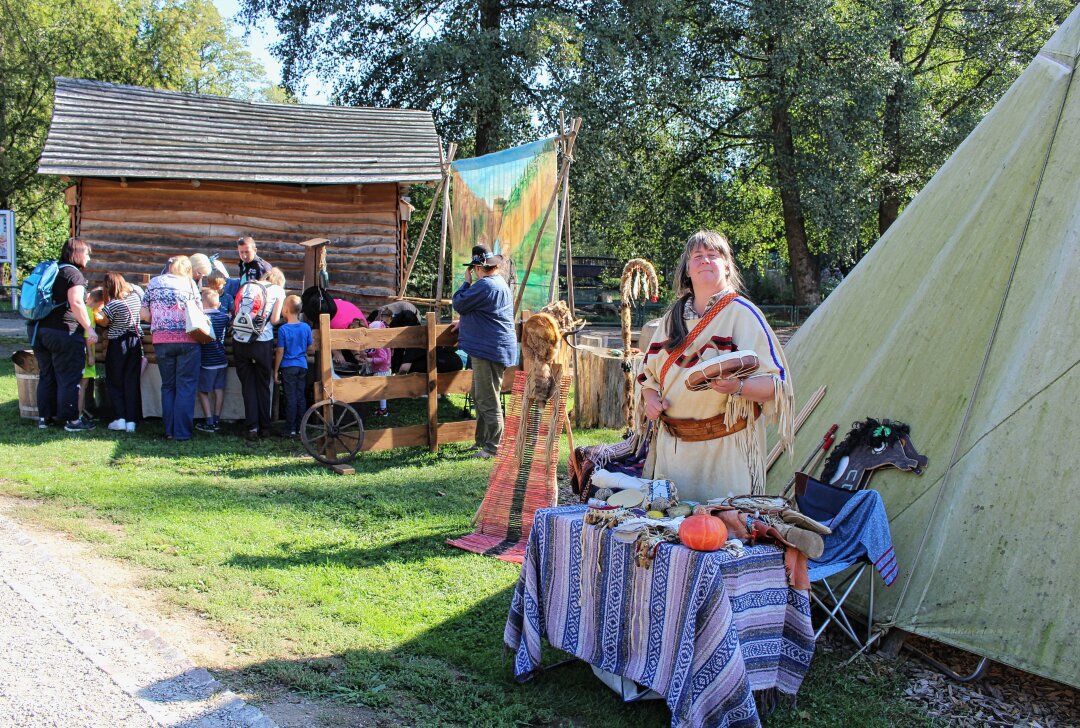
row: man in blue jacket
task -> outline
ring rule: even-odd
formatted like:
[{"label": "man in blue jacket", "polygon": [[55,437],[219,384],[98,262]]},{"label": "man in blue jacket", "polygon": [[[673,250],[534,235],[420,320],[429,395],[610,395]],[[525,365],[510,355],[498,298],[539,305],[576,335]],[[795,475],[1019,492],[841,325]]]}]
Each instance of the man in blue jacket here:
[{"label": "man in blue jacket", "polygon": [[495,456],[503,434],[504,422],[500,399],[501,385],[506,368],[516,362],[517,346],[513,316],[513,301],[509,287],[498,272],[503,257],[491,253],[486,246],[478,245],[473,248],[473,258],[466,264],[465,283],[453,294],[453,308],[459,315],[459,347],[472,357],[473,385],[472,392],[477,414],[475,457],[490,458]]}]

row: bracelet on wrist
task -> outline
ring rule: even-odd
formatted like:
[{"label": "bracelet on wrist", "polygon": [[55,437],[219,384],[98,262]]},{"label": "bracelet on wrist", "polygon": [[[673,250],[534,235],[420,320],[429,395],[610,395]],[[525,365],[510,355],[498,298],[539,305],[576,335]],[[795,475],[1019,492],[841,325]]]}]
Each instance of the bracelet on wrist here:
[{"label": "bracelet on wrist", "polygon": [[733,392],[731,396],[742,396],[743,391],[746,380],[744,379],[740,379],[738,388]]}]

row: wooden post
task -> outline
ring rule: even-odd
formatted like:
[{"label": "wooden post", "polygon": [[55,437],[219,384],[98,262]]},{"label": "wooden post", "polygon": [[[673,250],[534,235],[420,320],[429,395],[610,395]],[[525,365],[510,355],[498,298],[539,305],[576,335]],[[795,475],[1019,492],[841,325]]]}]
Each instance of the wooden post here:
[{"label": "wooden post", "polygon": [[304,249],[303,278],[303,290],[318,284],[318,273],[325,266],[326,256],[326,246],[330,241],[322,238],[315,238],[299,243]]},{"label": "wooden post", "polygon": [[[569,205],[569,182],[567,178],[564,188],[564,211],[565,251],[567,287],[567,301],[572,320],[576,317],[575,296],[570,222]],[[580,387],[574,386],[573,404],[576,420],[577,418],[581,400]],[[576,347],[572,349],[572,359],[575,382],[579,371],[579,353]]]},{"label": "wooden post", "polygon": [[[450,191],[449,177],[450,173],[450,165],[456,152],[457,147],[456,143],[451,143],[446,156],[446,160],[443,164],[443,172],[445,183],[443,189],[443,205],[442,226],[435,297],[436,302],[442,301],[443,291],[445,272],[446,246],[449,221]],[[435,311],[437,314],[441,313],[441,306],[437,303]]]},{"label": "wooden post", "polygon": [[[567,199],[566,192],[566,180],[564,180],[560,201],[556,216],[556,241],[551,279],[549,286],[549,303],[554,303],[559,297],[559,275],[558,271],[562,244],[562,233],[567,212],[566,203]],[[564,113],[560,110],[559,122],[560,146],[565,146],[566,142],[562,138],[566,133]]]},{"label": "wooden post", "polygon": [[438,452],[438,379],[436,349],[437,319],[435,312],[428,312],[426,316],[427,328],[427,363],[428,367],[427,380],[428,406],[428,438],[431,452]]},{"label": "wooden post", "polygon": [[519,286],[518,295],[514,306],[515,318],[520,309],[523,297],[530,273],[533,266],[545,225],[560,193],[564,178],[568,175],[570,164],[572,160],[572,150],[576,140],[576,136],[581,124],[581,119],[579,118],[573,121],[567,142],[562,165],[555,187],[550,198],[536,236],[525,271]]},{"label": "wooden post", "polygon": [[[318,354],[318,363],[323,392],[323,396],[329,399],[333,398],[331,343],[330,315],[326,313],[321,313],[319,321],[319,332],[320,338]],[[333,411],[331,405],[326,405],[323,409],[323,416],[324,422],[329,423],[333,421]],[[324,442],[324,454],[331,457],[337,454],[330,451],[332,449],[328,437]]]},{"label": "wooden post", "polygon": [[430,204],[419,236],[417,245],[412,254],[405,270],[401,283],[398,298],[404,298],[407,285],[431,221],[443,188],[447,180],[445,173],[443,177],[439,182]]}]

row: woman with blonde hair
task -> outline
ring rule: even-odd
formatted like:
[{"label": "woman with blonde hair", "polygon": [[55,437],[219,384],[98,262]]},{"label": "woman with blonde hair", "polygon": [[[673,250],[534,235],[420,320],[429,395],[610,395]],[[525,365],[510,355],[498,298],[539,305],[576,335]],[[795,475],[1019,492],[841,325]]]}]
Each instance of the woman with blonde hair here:
[{"label": "woman with blonde hair", "polygon": [[192,276],[192,267],[189,257],[181,255],[169,259],[165,273],[151,280],[141,305],[141,319],[150,323],[155,356],[161,379],[161,406],[166,440],[188,441],[193,435],[194,411],[201,360],[201,346],[186,330],[186,309],[189,302],[200,303],[198,290]]},{"label": "woman with blonde hair", "polygon": [[[793,432],[793,393],[789,370],[779,342],[760,310],[737,292],[742,283],[729,242],[718,232],[703,230],[690,236],[676,268],[674,284],[678,298],[663,318],[645,357],[644,368],[639,377],[647,418],[654,423],[655,434],[644,476],[673,480],[682,499],[703,502],[724,496],[765,492],[765,421],[777,422],[782,442],[789,446]],[[703,391],[692,391],[686,384],[692,369],[702,361],[739,350],[753,350],[760,365],[748,379],[712,379]]]}]

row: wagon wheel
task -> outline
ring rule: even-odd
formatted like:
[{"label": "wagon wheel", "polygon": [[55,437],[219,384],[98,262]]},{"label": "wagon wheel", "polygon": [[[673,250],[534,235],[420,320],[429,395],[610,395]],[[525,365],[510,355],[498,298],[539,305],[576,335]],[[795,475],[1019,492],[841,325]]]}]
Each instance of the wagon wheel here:
[{"label": "wagon wheel", "polygon": [[363,443],[364,437],[364,429],[362,420],[357,410],[347,403],[333,400],[323,400],[310,407],[303,416],[300,427],[301,440],[308,453],[319,462],[330,465],[336,465],[350,462],[355,458]]}]

